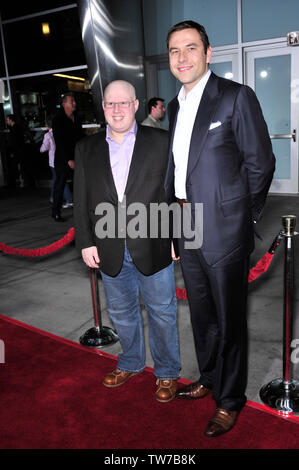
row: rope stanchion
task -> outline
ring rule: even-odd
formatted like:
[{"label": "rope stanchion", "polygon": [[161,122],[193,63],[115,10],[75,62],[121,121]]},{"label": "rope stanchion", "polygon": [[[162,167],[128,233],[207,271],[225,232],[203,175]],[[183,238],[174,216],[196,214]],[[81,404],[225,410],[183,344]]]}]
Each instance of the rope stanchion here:
[{"label": "rope stanchion", "polygon": [[97,277],[96,270],[90,267],[90,279],[91,285],[92,299],[94,318],[94,326],[85,332],[85,334],[80,337],[79,341],[83,346],[94,347],[101,347],[112,344],[116,343],[119,339],[117,333],[113,329],[108,327],[102,326],[99,293]]},{"label": "rope stanchion", "polygon": [[[98,347],[103,347],[101,346],[112,344],[118,341],[118,334],[111,328],[102,326],[100,315],[101,315],[98,286],[95,270],[91,268],[91,283],[92,299],[95,325],[80,337],[80,343],[85,346]],[[23,249],[12,247],[0,242],[0,251],[1,251],[7,254],[28,257],[39,257],[54,253],[73,241],[75,237],[75,231],[74,227],[71,227],[65,236],[59,240],[45,247],[33,249]]]},{"label": "rope stanchion", "polygon": [[291,348],[293,320],[292,316],[293,304],[293,288],[294,266],[294,259],[293,236],[299,234],[294,231],[296,223],[296,216],[290,215],[281,217],[284,229],[283,234],[285,241],[284,283],[284,320],[283,357],[283,378],[278,378],[263,386],[260,391],[260,397],[264,403],[280,412],[289,413],[299,411],[299,381],[292,380],[291,367]]}]

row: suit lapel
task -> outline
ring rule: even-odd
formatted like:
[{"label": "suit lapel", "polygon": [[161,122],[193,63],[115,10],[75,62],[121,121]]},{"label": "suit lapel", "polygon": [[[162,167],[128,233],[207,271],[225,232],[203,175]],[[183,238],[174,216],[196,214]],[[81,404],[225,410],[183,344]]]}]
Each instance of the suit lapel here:
[{"label": "suit lapel", "polygon": [[[110,196],[113,203],[118,204],[118,197],[116,188],[111,167],[109,151],[109,146],[106,140],[106,134],[102,133],[98,146],[95,146],[96,150],[93,154],[93,162],[92,167],[94,176],[96,179],[98,174],[105,175],[101,182],[106,188],[105,193]],[[138,129],[135,143],[125,191],[126,196],[134,184],[142,166],[144,161],[144,155],[145,151],[144,138],[141,125]]]},{"label": "suit lapel", "polygon": [[218,78],[212,73],[207,83],[202,96],[194,124],[190,144],[187,172],[187,179],[195,167],[200,156],[201,151],[209,130],[210,125],[221,96],[218,89]]},{"label": "suit lapel", "polygon": [[138,128],[134,148],[130,167],[126,186],[125,191],[125,195],[129,194],[130,190],[135,183],[137,177],[144,162],[144,155],[146,151],[146,147],[144,144],[144,138],[142,130],[142,126],[138,126]]},{"label": "suit lapel", "polygon": [[173,142],[176,124],[179,107],[179,104],[177,98],[170,104],[169,119],[169,148],[168,161],[165,179],[166,182],[173,181],[174,177],[174,161],[172,149],[173,147]]},{"label": "suit lapel", "polygon": [[97,187],[98,181],[98,175],[105,175],[101,180],[101,184],[106,185],[106,194],[110,196],[113,203],[117,204],[118,200],[117,191],[115,185],[111,167],[109,151],[109,147],[106,138],[106,134],[102,133],[100,141],[99,146],[95,146],[95,151],[93,155],[93,171],[94,176],[97,180],[95,187]]}]

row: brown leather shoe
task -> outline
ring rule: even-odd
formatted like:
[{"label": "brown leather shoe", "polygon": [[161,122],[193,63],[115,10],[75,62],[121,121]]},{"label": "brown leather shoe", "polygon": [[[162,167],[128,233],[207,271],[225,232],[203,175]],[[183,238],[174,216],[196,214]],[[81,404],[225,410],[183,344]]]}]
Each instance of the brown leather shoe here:
[{"label": "brown leather shoe", "polygon": [[115,369],[110,373],[106,375],[103,381],[103,385],[107,387],[112,388],[120,386],[128,380],[128,379],[137,374],[141,372],[128,372],[122,371],[118,369]]},{"label": "brown leather shoe", "polygon": [[207,426],[204,434],[208,437],[216,437],[221,435],[227,432],[233,428],[236,423],[237,418],[239,414],[239,411],[231,411],[219,408],[217,408],[214,415],[210,421]]},{"label": "brown leather shoe", "polygon": [[171,379],[158,379],[156,382],[157,385],[156,396],[157,401],[162,402],[168,402],[172,400],[175,396],[175,394],[177,387],[177,380]]},{"label": "brown leather shoe", "polygon": [[180,398],[189,399],[198,399],[203,398],[212,392],[211,390],[207,388],[202,385],[198,381],[192,383],[177,390],[176,395],[176,397]]}]

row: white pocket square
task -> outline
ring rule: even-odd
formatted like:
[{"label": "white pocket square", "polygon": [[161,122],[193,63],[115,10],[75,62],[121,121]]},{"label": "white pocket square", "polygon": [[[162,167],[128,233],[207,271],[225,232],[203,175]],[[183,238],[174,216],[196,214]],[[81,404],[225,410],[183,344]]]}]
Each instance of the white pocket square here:
[{"label": "white pocket square", "polygon": [[209,130],[211,130],[215,128],[220,126],[222,123],[219,121],[215,122],[211,123],[211,124],[209,128]]}]

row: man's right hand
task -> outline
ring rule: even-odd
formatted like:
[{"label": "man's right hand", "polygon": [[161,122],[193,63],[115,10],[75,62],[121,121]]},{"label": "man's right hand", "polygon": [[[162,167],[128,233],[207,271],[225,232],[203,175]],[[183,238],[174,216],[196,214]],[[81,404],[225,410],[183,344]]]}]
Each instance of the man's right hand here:
[{"label": "man's right hand", "polygon": [[96,246],[92,246],[81,250],[83,260],[87,266],[89,266],[91,268],[98,268],[99,266],[100,260],[98,255],[98,251]]}]

